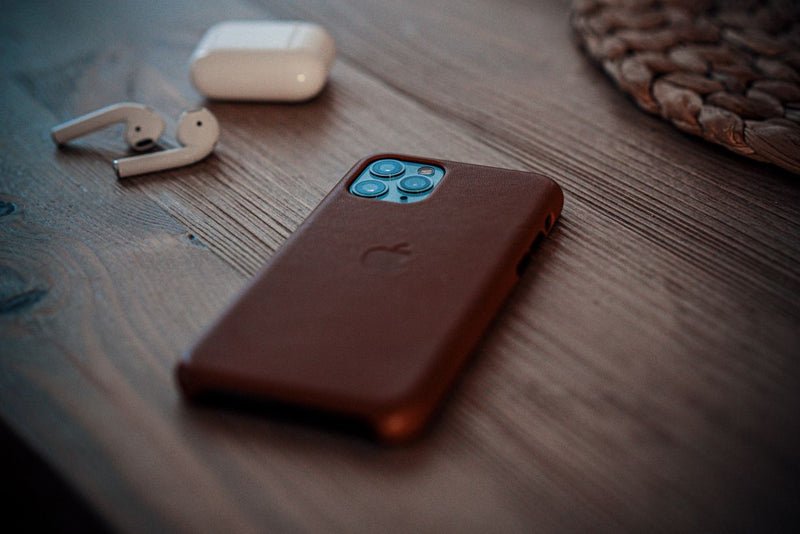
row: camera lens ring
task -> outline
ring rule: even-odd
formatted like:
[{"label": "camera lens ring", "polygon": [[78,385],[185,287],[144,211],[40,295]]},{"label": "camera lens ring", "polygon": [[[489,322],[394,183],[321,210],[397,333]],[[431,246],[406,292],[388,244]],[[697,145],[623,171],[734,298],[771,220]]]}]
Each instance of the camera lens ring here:
[{"label": "camera lens ring", "polygon": [[373,198],[381,196],[387,192],[389,188],[386,183],[372,179],[367,179],[359,182],[353,186],[352,191],[355,195],[367,198]]},{"label": "camera lens ring", "polygon": [[409,176],[400,180],[397,186],[403,192],[411,194],[416,194],[423,193],[429,190],[433,187],[433,183],[431,179],[425,176],[417,175]]},{"label": "camera lens ring", "polygon": [[390,159],[383,159],[375,162],[370,165],[369,170],[372,175],[379,178],[386,179],[397,177],[405,172],[405,166],[401,161]]}]

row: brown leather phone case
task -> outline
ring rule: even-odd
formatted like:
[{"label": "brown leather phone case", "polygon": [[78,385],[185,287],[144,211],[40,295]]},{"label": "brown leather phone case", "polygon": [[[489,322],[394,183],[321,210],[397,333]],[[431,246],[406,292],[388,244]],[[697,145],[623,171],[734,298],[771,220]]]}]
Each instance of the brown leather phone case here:
[{"label": "brown leather phone case", "polygon": [[[533,173],[393,154],[381,154],[361,160],[333,189],[236,300],[187,353],[176,369],[181,388],[190,399],[206,391],[233,392],[365,420],[387,442],[405,441],[419,433],[513,286],[537,236],[547,234],[561,211],[564,195],[552,179]],[[347,188],[369,164],[381,157],[420,162],[444,168],[446,175],[427,199],[413,204],[396,204],[355,196]]]}]

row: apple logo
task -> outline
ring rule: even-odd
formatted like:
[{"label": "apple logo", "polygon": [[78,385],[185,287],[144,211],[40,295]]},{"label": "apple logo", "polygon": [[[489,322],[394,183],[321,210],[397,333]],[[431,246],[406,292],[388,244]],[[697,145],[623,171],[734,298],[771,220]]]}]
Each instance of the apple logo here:
[{"label": "apple logo", "polygon": [[393,246],[378,246],[372,247],[366,250],[361,257],[361,263],[369,269],[384,272],[398,272],[403,270],[411,257],[411,246],[407,243],[400,243]]}]

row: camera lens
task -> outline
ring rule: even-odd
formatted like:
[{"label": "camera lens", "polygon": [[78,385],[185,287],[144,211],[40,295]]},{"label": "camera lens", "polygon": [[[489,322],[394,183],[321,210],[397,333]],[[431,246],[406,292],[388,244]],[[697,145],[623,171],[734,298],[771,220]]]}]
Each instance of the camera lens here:
[{"label": "camera lens", "polygon": [[353,191],[356,195],[369,198],[377,197],[383,195],[388,191],[388,187],[385,183],[375,180],[367,180],[360,182],[353,187]]},{"label": "camera lens", "polygon": [[370,165],[370,173],[375,176],[381,178],[390,178],[398,176],[404,172],[405,168],[404,164],[396,160],[380,160]]},{"label": "camera lens", "polygon": [[407,193],[421,193],[427,191],[433,186],[433,182],[428,177],[416,175],[404,178],[398,183],[398,188]]}]

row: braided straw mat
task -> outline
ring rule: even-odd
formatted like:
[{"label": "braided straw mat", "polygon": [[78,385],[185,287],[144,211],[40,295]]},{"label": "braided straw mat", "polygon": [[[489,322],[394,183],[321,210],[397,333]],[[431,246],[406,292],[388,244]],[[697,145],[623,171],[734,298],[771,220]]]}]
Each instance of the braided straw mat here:
[{"label": "braided straw mat", "polygon": [[800,0],[737,0],[576,0],[573,5],[571,22],[579,43],[588,55],[601,66],[621,90],[629,94],[642,109],[666,119],[680,129],[754,159],[772,163],[800,175]]}]

